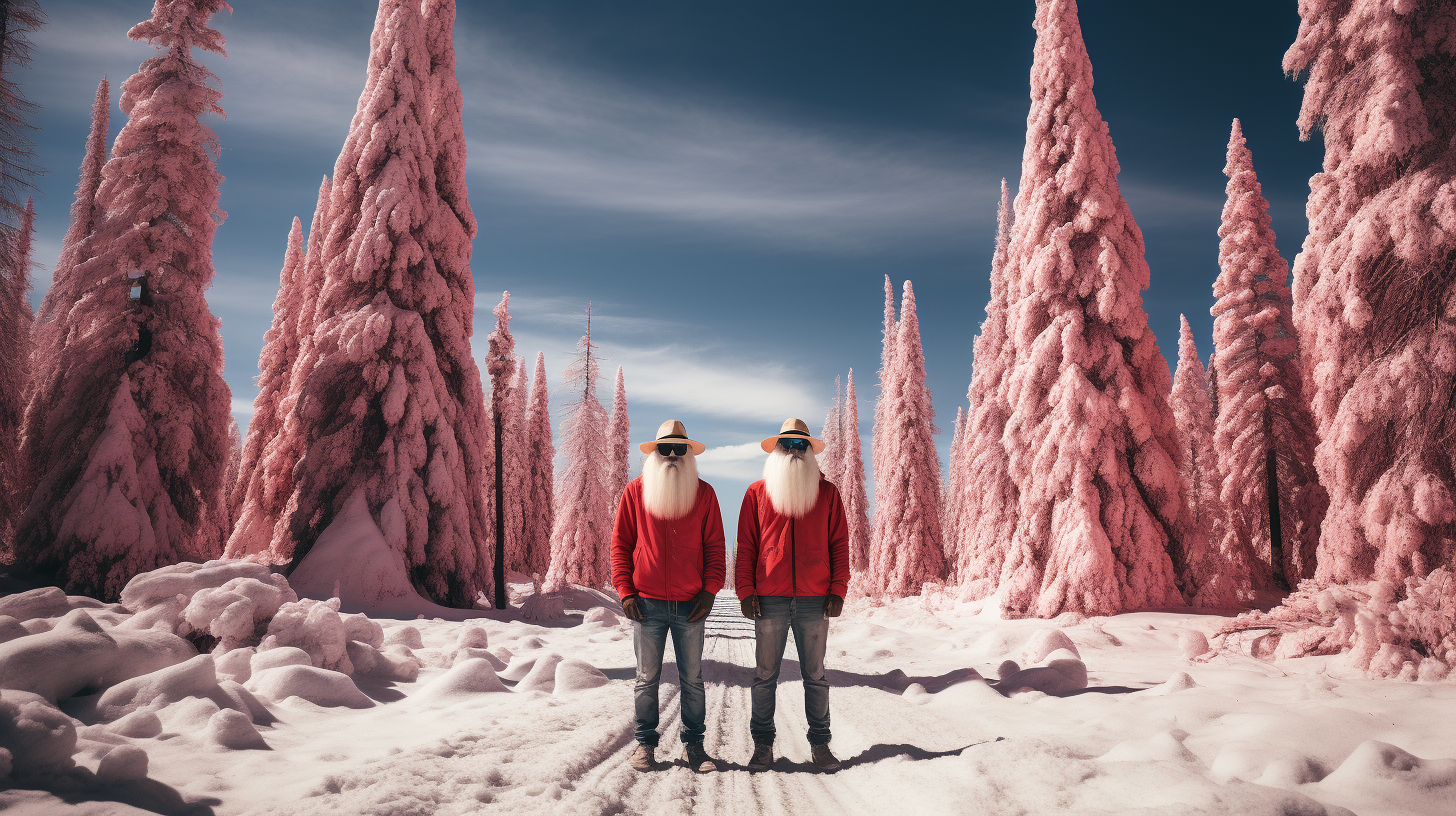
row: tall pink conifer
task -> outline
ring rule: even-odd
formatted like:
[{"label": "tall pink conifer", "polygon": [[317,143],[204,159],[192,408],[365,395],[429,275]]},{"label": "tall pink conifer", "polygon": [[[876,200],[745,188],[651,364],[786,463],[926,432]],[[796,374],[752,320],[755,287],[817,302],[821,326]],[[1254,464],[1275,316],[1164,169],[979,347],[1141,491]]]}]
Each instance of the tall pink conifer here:
[{"label": "tall pink conifer", "polygon": [[1310,230],[1294,266],[1294,321],[1303,342],[1319,439],[1315,465],[1330,501],[1318,548],[1317,577],[1334,583],[1380,578],[1401,589],[1401,581],[1456,562],[1456,409],[1456,326],[1450,306],[1456,283],[1456,77],[1448,68],[1456,54],[1452,9],[1447,3],[1305,0],[1298,37],[1283,59],[1286,72],[1308,74],[1298,125],[1304,139],[1319,127],[1326,147],[1322,172],[1311,178],[1307,212]]},{"label": "tall pink conifer", "polygon": [[[203,296],[214,275],[210,246],[222,214],[218,209],[220,177],[212,157],[218,149],[217,137],[199,118],[220,111],[216,77],[192,56],[194,47],[223,54],[224,38],[207,24],[214,13],[230,8],[223,0],[178,0],[155,3],[152,18],[132,28],[128,35],[164,50],[124,83],[120,109],[129,116],[103,169],[96,197],[106,214],[88,240],[91,257],[76,264],[70,285],[78,303],[61,353],[65,395],[45,409],[40,450],[49,451],[17,537],[19,559],[60,580],[71,591],[113,598],[134,573],[185,560],[203,560],[221,554],[228,521],[223,495],[231,395],[222,375],[222,345],[217,322]],[[99,520],[75,518],[115,499],[119,491],[136,514],[109,513]],[[136,457],[137,480],[129,480],[116,470],[122,450]],[[96,445],[127,433],[131,441],[102,450]],[[146,420],[141,426],[130,420],[133,412]]]},{"label": "tall pink conifer", "polygon": [[548,383],[543,353],[538,351],[528,410],[525,417],[527,450],[528,478],[523,488],[527,496],[524,524],[525,553],[524,560],[519,569],[526,574],[544,576],[550,567],[551,555],[551,538],[554,516],[554,502],[553,498],[555,449],[552,438]]},{"label": "tall pink conifer", "polygon": [[850,368],[847,378],[843,406],[840,438],[843,451],[841,455],[843,482],[837,485],[845,507],[848,529],[852,587],[865,587],[869,569],[871,529],[869,519],[869,507],[853,373]]},{"label": "tall pink conifer", "polygon": [[443,138],[436,41],[426,39],[427,22],[417,1],[381,0],[372,39],[367,82],[333,177],[321,256],[322,282],[313,312],[317,319],[301,349],[296,372],[298,428],[284,430],[302,450],[285,523],[277,525],[270,554],[295,568],[353,495],[362,489],[371,517],[390,547],[403,557],[417,586],[439,603],[468,608],[481,592],[490,597],[494,544],[491,452],[494,442],[477,367],[470,351],[474,289],[468,266],[461,200],[445,200],[435,167]]},{"label": "tall pink conifer", "polygon": [[590,335],[590,311],[588,307],[587,331],[578,343],[578,359],[564,372],[564,383],[573,394],[574,404],[566,421],[562,449],[566,466],[558,477],[554,492],[555,510],[551,541],[551,564],[543,586],[546,591],[557,591],[572,583],[600,589],[610,584],[610,545],[612,521],[618,496],[611,495],[612,474],[607,412],[596,396],[598,361]]},{"label": "tall pink conifer", "polygon": [[14,245],[4,252],[10,263],[10,269],[0,270],[0,563],[8,563],[10,559],[13,523],[21,497],[20,479],[19,438],[24,414],[26,393],[29,386],[31,331],[34,318],[29,303],[30,275],[34,229],[34,201],[28,200],[22,214],[20,226],[13,235]]},{"label": "tall pink conifer", "polygon": [[998,231],[990,269],[990,293],[981,330],[973,345],[973,372],[967,395],[966,427],[958,454],[952,456],[951,469],[957,485],[950,495],[955,518],[950,525],[958,537],[947,543],[947,551],[955,556],[954,573],[964,595],[975,600],[994,592],[1015,530],[1020,491],[1009,475],[1007,454],[1001,438],[1010,414],[1006,389],[1014,357],[1007,330],[1008,291],[1007,260],[1015,218],[1008,187],[1003,178],[997,217]]},{"label": "tall pink conifer", "polygon": [[614,512],[616,507],[616,499],[619,498],[630,480],[630,455],[632,447],[630,437],[630,423],[625,388],[623,367],[619,366],[616,373],[613,407],[608,430],[612,471],[611,490]]},{"label": "tall pink conifer", "polygon": [[525,495],[522,489],[528,480],[522,470],[525,443],[522,424],[524,420],[524,398],[520,389],[521,360],[514,350],[514,339],[509,329],[509,295],[508,290],[493,311],[497,324],[488,337],[489,349],[487,367],[491,383],[490,411],[494,437],[494,480],[491,488],[495,510],[496,552],[496,607],[505,608],[505,567],[524,562],[524,537]]},{"label": "tall pink conifer", "polygon": [[1258,566],[1248,542],[1227,534],[1227,511],[1220,494],[1222,484],[1214,442],[1214,419],[1209,378],[1200,360],[1188,321],[1181,315],[1179,360],[1170,398],[1180,441],[1179,467],[1189,508],[1190,526],[1182,559],[1173,565],[1180,587],[1191,603],[1204,608],[1226,608],[1248,604],[1253,601],[1252,577]]},{"label": "tall pink conifer", "polygon": [[871,442],[872,447],[871,456],[873,469],[878,472],[883,465],[883,449],[888,442],[881,437],[880,429],[885,422],[883,412],[887,406],[886,385],[894,364],[896,339],[898,333],[893,286],[887,274],[884,278],[884,304],[882,334],[882,352],[879,372],[880,392],[876,399]]},{"label": "tall pink conifer", "polygon": [[1262,585],[1272,581],[1286,591],[1314,574],[1319,531],[1328,499],[1313,470],[1316,433],[1303,388],[1298,339],[1292,322],[1287,263],[1278,253],[1268,211],[1238,119],[1234,119],[1227,154],[1227,198],[1219,231],[1221,271],[1215,283],[1213,363],[1217,371],[1218,410],[1214,440],[1223,481],[1222,499],[1228,510],[1229,534],[1239,541],[1221,546],[1225,551],[1252,548],[1260,563],[1252,577]]},{"label": "tall pink conifer", "polygon": [[836,389],[835,399],[826,417],[821,435],[825,447],[823,452],[817,457],[823,476],[838,487],[843,477],[843,450],[841,436],[842,387],[840,379],[836,377],[835,385]]},{"label": "tall pink conifer", "polygon": [[325,230],[324,224],[331,185],[326,176],[321,183],[305,249],[300,251],[299,221],[295,218],[280,275],[280,287],[273,306],[274,320],[260,355],[260,392],[240,456],[238,482],[229,495],[229,511],[235,522],[223,553],[230,558],[249,558],[285,565],[292,554],[272,552],[274,541],[286,541],[286,509],[294,488],[294,467],[303,454],[302,422],[295,409],[306,373],[297,365],[315,322],[313,311],[322,282],[321,256]]},{"label": "tall pink conifer", "polygon": [[956,499],[962,494],[961,484],[964,474],[955,467],[961,459],[966,440],[966,411],[959,405],[952,426],[952,437],[948,452],[946,478],[942,481],[940,502],[942,541],[946,560],[947,578],[950,583],[955,583],[956,551],[953,544],[960,538],[955,528],[959,519]]},{"label": "tall pink conifer", "polygon": [[871,571],[875,589],[892,597],[919,594],[924,583],[945,578],[945,567],[941,541],[940,490],[940,466],[932,435],[936,433],[931,394],[925,383],[925,369],[912,284],[905,281],[891,366],[882,386],[880,418],[883,423],[876,428],[883,465],[876,468],[876,510],[871,541]]},{"label": "tall pink conifer", "polygon": [[1142,237],[1118,188],[1116,154],[1092,94],[1092,72],[1073,0],[1038,0],[1028,127],[1012,237],[1008,251],[1008,327],[1015,363],[1006,386],[1010,413],[1004,435],[1010,477],[1020,488],[1019,517],[998,590],[1003,615],[1053,617],[1063,612],[1103,614],[1183,603],[1172,572],[1189,525],[1177,467],[1178,444],[1172,410],[1166,405],[1172,377],[1147,323],[1140,292],[1150,284]]}]

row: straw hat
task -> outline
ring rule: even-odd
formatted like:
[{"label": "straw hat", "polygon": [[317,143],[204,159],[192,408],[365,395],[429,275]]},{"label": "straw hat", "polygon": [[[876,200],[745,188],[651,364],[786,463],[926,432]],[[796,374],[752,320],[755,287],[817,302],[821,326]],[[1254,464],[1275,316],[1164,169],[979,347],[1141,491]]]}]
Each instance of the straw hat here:
[{"label": "straw hat", "polygon": [[659,426],[656,439],[652,441],[641,443],[638,450],[645,454],[651,454],[659,443],[670,443],[687,444],[694,455],[703,453],[706,447],[703,443],[688,438],[683,423],[677,420],[667,420]]},{"label": "straw hat", "polygon": [[812,451],[817,455],[823,451],[825,444],[822,440],[812,437],[809,432],[807,424],[803,420],[796,418],[790,418],[784,421],[779,434],[765,439],[761,442],[762,449],[766,452],[772,452],[779,438],[806,438],[810,443]]}]

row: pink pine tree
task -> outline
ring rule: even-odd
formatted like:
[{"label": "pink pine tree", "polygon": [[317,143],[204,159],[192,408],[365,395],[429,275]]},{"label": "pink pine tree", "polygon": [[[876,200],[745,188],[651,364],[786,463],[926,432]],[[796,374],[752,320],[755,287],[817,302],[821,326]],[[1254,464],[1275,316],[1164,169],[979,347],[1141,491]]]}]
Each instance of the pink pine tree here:
[{"label": "pink pine tree", "polygon": [[843,479],[842,465],[843,453],[841,435],[842,388],[840,379],[836,377],[836,393],[834,401],[826,417],[821,436],[825,444],[824,451],[817,457],[823,476],[837,487]]},{"label": "pink pine tree", "polygon": [[0,563],[10,563],[12,528],[20,498],[19,438],[25,407],[25,397],[29,384],[32,314],[28,299],[34,225],[34,203],[28,199],[12,246],[7,250],[9,268],[0,270]]},{"label": "pink pine tree", "polygon": [[955,582],[956,551],[954,542],[960,537],[956,529],[958,518],[958,500],[963,492],[962,484],[964,472],[956,467],[961,460],[966,440],[966,411],[958,405],[952,428],[952,438],[948,453],[948,460],[946,476],[941,485],[941,499],[940,504],[942,536],[948,582]]},{"label": "pink pine tree", "polygon": [[1082,39],[1075,0],[1038,0],[1028,128],[1012,238],[1008,251],[1008,328],[1015,364],[1006,387],[1011,411],[1004,434],[1010,478],[1020,487],[1018,522],[1002,572],[999,594],[1003,615],[1053,617],[1063,612],[1103,614],[1183,603],[1171,569],[1186,536],[1187,515],[1178,472],[1176,427],[1167,400],[1172,378],[1148,325],[1139,292],[1150,284],[1142,238],[1118,187],[1116,154],[1093,97],[1091,64]]},{"label": "pink pine tree", "polygon": [[1227,608],[1252,603],[1252,576],[1258,566],[1248,542],[1228,534],[1227,512],[1220,495],[1222,483],[1214,443],[1214,418],[1209,379],[1198,355],[1191,329],[1185,317],[1180,315],[1181,322],[1178,365],[1170,398],[1181,445],[1179,464],[1189,509],[1190,525],[1182,560],[1173,564],[1183,594],[1196,606],[1207,608]]},{"label": "pink pine tree", "polygon": [[555,449],[552,438],[548,383],[543,353],[538,352],[528,410],[525,417],[527,450],[528,478],[523,488],[527,496],[524,525],[525,555],[521,571],[530,575],[544,576],[549,568],[551,559],[551,536],[554,518],[553,499]]},{"label": "pink pine tree", "polygon": [[887,274],[884,279],[884,310],[882,334],[882,353],[879,374],[881,392],[876,399],[871,443],[872,447],[871,457],[873,470],[877,473],[886,465],[883,452],[889,440],[882,438],[881,427],[888,428],[887,420],[884,416],[884,411],[888,409],[887,384],[894,365],[895,351],[895,342],[898,334],[894,298],[894,288]]},{"label": "pink pine tree", "polygon": [[[203,560],[220,554],[228,522],[222,489],[229,453],[228,428],[231,394],[222,376],[222,341],[203,294],[214,276],[210,246],[221,215],[218,206],[220,181],[212,156],[219,149],[216,135],[199,120],[206,113],[221,113],[215,76],[192,57],[194,47],[223,54],[223,37],[207,25],[213,14],[229,7],[221,0],[182,0],[155,4],[152,18],[129,31],[130,38],[148,41],[165,52],[149,60],[124,84],[120,107],[129,117],[102,172],[97,198],[106,214],[88,240],[92,257],[77,264],[71,275],[77,302],[58,365],[66,378],[61,399],[47,406],[42,437],[67,440],[64,452],[50,446],[17,538],[18,558],[63,582],[70,591],[113,597],[135,572],[185,560]],[[109,492],[127,470],[110,457],[125,449],[137,457],[132,505],[148,516],[144,526],[122,514],[80,521],[74,514],[92,512],[109,501],[85,491]],[[100,449],[96,444],[130,432],[131,442]],[[126,557],[94,559],[85,553],[100,548]],[[109,415],[112,410],[137,413],[145,424]]]},{"label": "pink pine tree", "polygon": [[273,542],[287,540],[281,527],[286,527],[286,507],[294,488],[294,467],[303,454],[300,419],[295,410],[304,375],[297,364],[314,324],[313,310],[322,281],[321,262],[325,215],[331,186],[327,176],[322,181],[308,236],[308,248],[300,253],[299,221],[295,218],[280,275],[280,287],[273,306],[274,319],[260,356],[260,390],[240,457],[238,482],[229,496],[229,509],[235,523],[224,550],[226,558],[254,558],[268,563],[286,564],[291,554],[272,552]]},{"label": "pink pine tree", "polygon": [[270,554],[295,568],[356,492],[362,489],[371,517],[390,547],[403,557],[417,586],[437,602],[467,608],[492,588],[493,515],[491,451],[494,443],[479,374],[470,350],[474,290],[468,267],[459,261],[469,253],[460,200],[446,200],[441,191],[464,182],[437,179],[437,152],[449,139],[436,90],[440,83],[419,4],[402,0],[382,0],[377,14],[366,85],[334,174],[320,259],[322,276],[310,335],[302,345],[295,373],[297,427],[285,426],[281,445],[302,450],[285,516],[277,522]]},{"label": "pink pine tree", "polygon": [[912,284],[905,281],[891,365],[882,385],[880,413],[883,424],[876,427],[876,440],[882,440],[883,467],[876,467],[876,510],[871,541],[871,568],[878,592],[895,597],[918,594],[926,582],[943,579],[945,570],[941,539],[939,500],[940,467],[933,437],[936,432],[930,391],[925,384],[925,370]]},{"label": "pink pine tree", "polygon": [[566,421],[562,452],[565,458],[565,468],[559,475],[554,492],[555,500],[554,521],[551,537],[551,564],[544,583],[544,591],[557,591],[572,583],[600,589],[610,584],[610,549],[611,527],[617,496],[612,495],[612,472],[607,413],[596,396],[598,362],[590,335],[590,310],[588,306],[587,331],[578,344],[578,357],[564,374],[564,382],[575,396],[570,415]]},{"label": "pink pine tree", "polygon": [[1315,464],[1330,501],[1318,548],[1317,577],[1334,583],[1378,578],[1396,585],[1456,560],[1456,474],[1450,455],[1456,439],[1456,325],[1449,310],[1456,283],[1456,141],[1456,78],[1448,67],[1456,52],[1450,7],[1442,3],[1330,2],[1302,2],[1299,34],[1283,60],[1287,73],[1309,73],[1298,124],[1304,139],[1319,127],[1326,145],[1323,171],[1311,178],[1307,213],[1311,230],[1294,265],[1294,321],[1304,345],[1319,440]]},{"label": "pink pine tree", "polygon": [[619,366],[616,373],[613,408],[608,431],[612,471],[611,490],[614,513],[616,508],[616,499],[620,497],[630,479],[630,453],[632,448],[630,437],[630,424],[625,389],[623,368]]},{"label": "pink pine tree", "polygon": [[495,562],[495,606],[505,608],[505,567],[524,562],[524,495],[521,489],[528,481],[521,471],[525,442],[522,432],[524,404],[519,385],[521,361],[514,351],[514,339],[509,329],[509,295],[508,290],[493,311],[497,327],[488,335],[489,353],[487,368],[491,383],[490,411],[494,438],[494,477],[492,498],[495,508],[494,518],[496,537]]},{"label": "pink pine tree", "polygon": [[1223,480],[1222,499],[1228,511],[1229,534],[1239,539],[1222,550],[1253,549],[1260,561],[1252,576],[1262,586],[1272,581],[1285,591],[1314,574],[1319,531],[1328,500],[1312,469],[1316,433],[1303,390],[1298,341],[1292,321],[1287,264],[1278,253],[1268,211],[1238,119],[1234,119],[1224,172],[1229,178],[1220,231],[1220,273],[1214,285],[1214,363],[1219,407],[1213,436]]},{"label": "pink pine tree", "polygon": [[989,595],[997,586],[1017,520],[1019,490],[1008,474],[1008,457],[1001,438],[1010,414],[1006,393],[1013,353],[1007,331],[1008,288],[1006,264],[1014,218],[1008,187],[1003,178],[997,218],[998,230],[990,271],[990,295],[980,333],[974,343],[974,366],[967,394],[968,406],[958,456],[952,456],[951,470],[957,485],[951,493],[955,519],[949,525],[958,537],[947,543],[947,551],[955,557],[954,571],[963,595],[973,600]]},{"label": "pink pine tree", "polygon": [[[35,492],[41,473],[51,459],[50,452],[85,416],[52,417],[49,410],[60,400],[66,381],[65,357],[60,353],[71,335],[72,313],[79,299],[75,265],[93,255],[88,238],[102,217],[96,198],[106,157],[106,141],[109,122],[109,82],[101,80],[92,109],[92,121],[68,228],[53,272],[51,284],[32,323],[29,375],[12,488],[17,501],[5,518],[12,521],[27,505],[28,497]],[[2,535],[5,561],[15,556],[11,537]],[[46,428],[47,421],[64,422],[64,429]]]},{"label": "pink pine tree", "polygon": [[855,587],[864,586],[869,571],[871,530],[868,515],[869,509],[853,373],[850,368],[847,378],[843,405],[840,438],[843,449],[840,459],[842,464],[842,483],[838,484],[847,517],[851,563],[851,579]]}]

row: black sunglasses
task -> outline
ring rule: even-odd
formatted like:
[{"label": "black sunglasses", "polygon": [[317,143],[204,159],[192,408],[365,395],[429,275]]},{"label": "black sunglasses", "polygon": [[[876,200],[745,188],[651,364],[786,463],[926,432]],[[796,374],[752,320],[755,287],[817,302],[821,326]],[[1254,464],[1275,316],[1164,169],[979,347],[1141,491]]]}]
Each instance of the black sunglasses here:
[{"label": "black sunglasses", "polygon": [[778,445],[785,450],[794,451],[803,451],[809,449],[811,443],[806,439],[781,438],[778,439]]},{"label": "black sunglasses", "polygon": [[688,451],[688,445],[683,443],[657,443],[657,453],[662,456],[685,456]]}]

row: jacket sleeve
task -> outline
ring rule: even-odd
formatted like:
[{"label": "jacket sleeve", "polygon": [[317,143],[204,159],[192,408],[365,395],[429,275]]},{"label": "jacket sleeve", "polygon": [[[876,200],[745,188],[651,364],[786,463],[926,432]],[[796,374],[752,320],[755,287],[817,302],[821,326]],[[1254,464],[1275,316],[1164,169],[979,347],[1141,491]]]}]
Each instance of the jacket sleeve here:
[{"label": "jacket sleeve", "polygon": [[755,580],[760,542],[760,532],[755,491],[751,487],[745,493],[740,512],[737,530],[737,545],[735,555],[735,585],[737,595],[741,600],[757,594]]},{"label": "jacket sleeve", "polygon": [[620,498],[613,528],[611,547],[611,572],[613,584],[620,599],[638,593],[633,580],[635,563],[634,558],[637,541],[636,503],[629,498],[632,491],[631,484],[623,492]]},{"label": "jacket sleeve", "polygon": [[716,595],[724,586],[726,575],[725,535],[722,520],[721,510],[714,491],[708,486],[708,508],[703,519],[703,539],[704,575],[703,590]]},{"label": "jacket sleeve", "polygon": [[847,518],[837,487],[832,492],[832,505],[829,516],[830,593],[842,598],[846,597],[850,571]]}]

